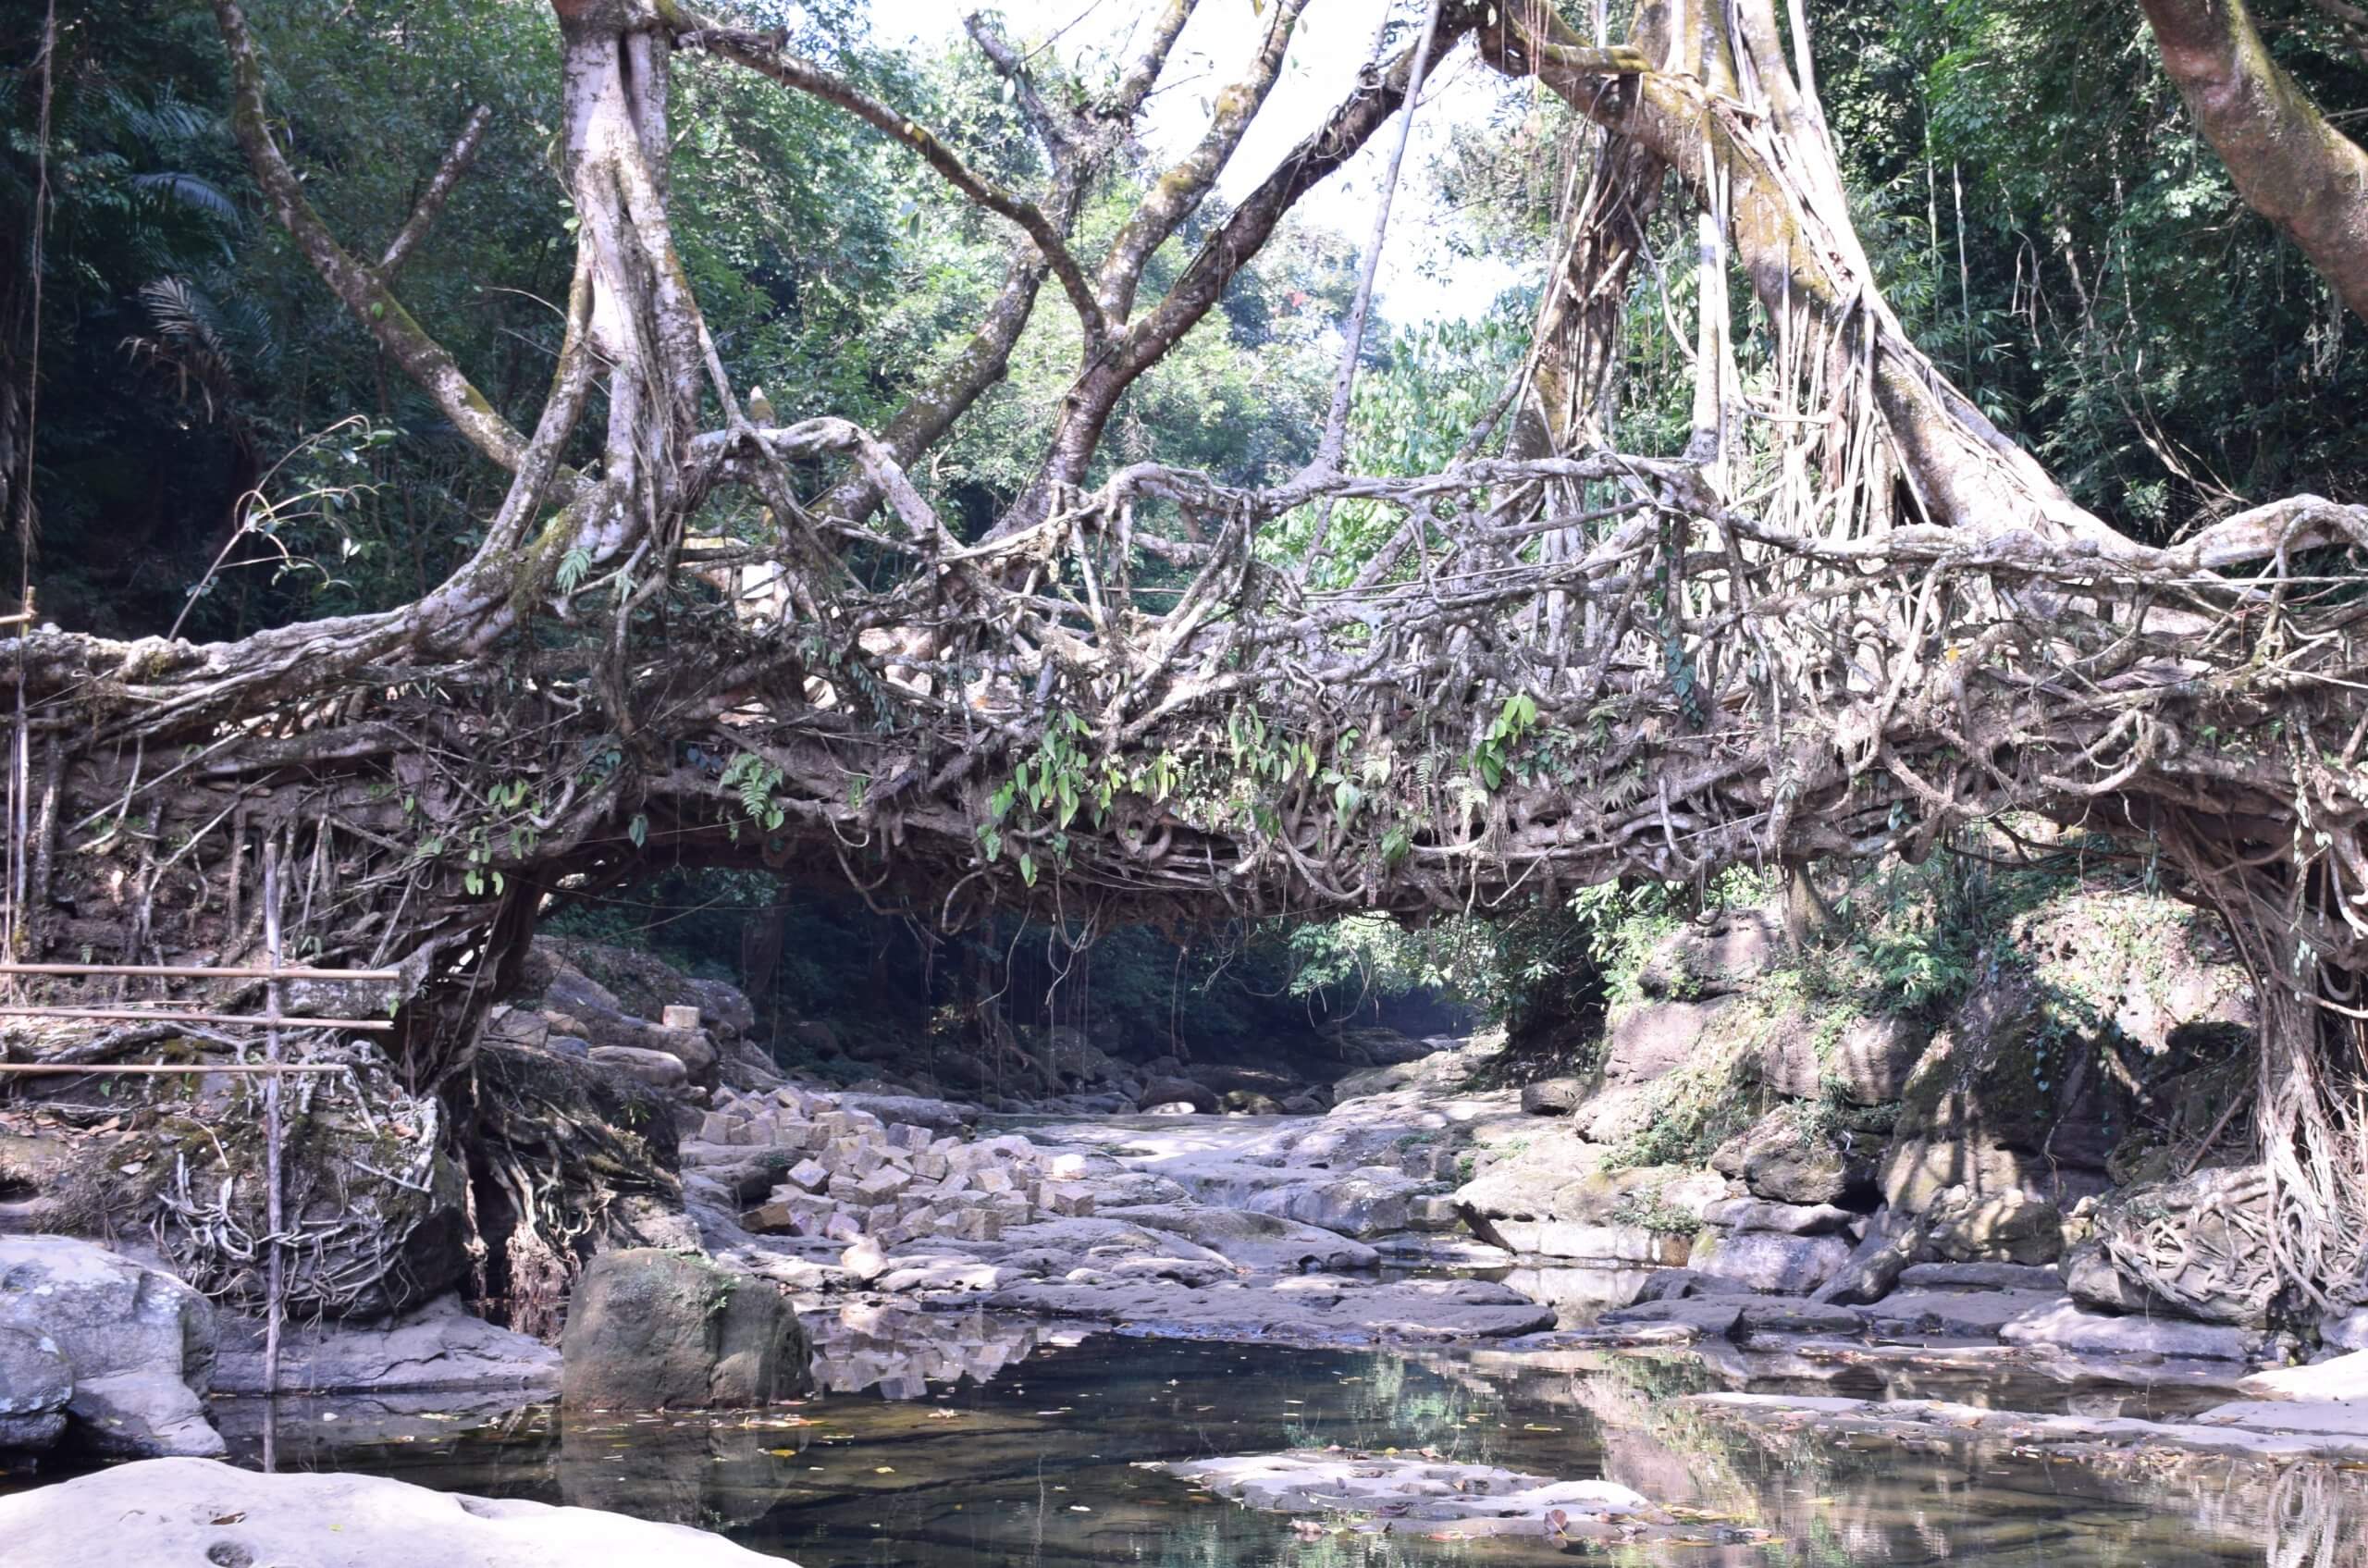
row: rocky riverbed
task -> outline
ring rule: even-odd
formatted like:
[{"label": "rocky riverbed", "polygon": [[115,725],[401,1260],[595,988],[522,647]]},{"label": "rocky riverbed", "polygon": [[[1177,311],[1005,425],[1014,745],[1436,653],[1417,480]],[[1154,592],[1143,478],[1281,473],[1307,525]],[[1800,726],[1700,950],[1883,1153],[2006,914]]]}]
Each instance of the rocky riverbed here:
[{"label": "rocky riverbed", "polygon": [[[847,1396],[936,1403],[955,1389],[1025,1390],[1042,1357],[1077,1357],[1117,1336],[1305,1356],[1382,1352],[1462,1387],[1565,1387],[1599,1424],[1605,1390],[1653,1380],[1696,1427],[1913,1448],[1969,1441],[2101,1465],[2136,1453],[2289,1465],[2368,1459],[2368,1320],[2355,1311],[2275,1329],[2241,1269],[2145,1282],[2113,1248],[2116,1207],[2248,1180],[2226,1165],[2124,1190],[2100,1167],[2092,1091],[2076,1085],[2036,1134],[2014,1117],[2038,1115],[1998,1068],[2037,1027],[2030,1006],[1981,993],[1938,1035],[1866,1019],[1821,1030],[1804,1066],[1799,1036],[1770,1024],[1767,924],[1740,917],[1671,938],[1641,1000],[1617,1012],[1587,1075],[1511,1072],[1502,1040],[1363,1038],[1345,1046],[1366,1063],[1282,1100],[1225,1085],[1255,1069],[1162,1063],[1165,1077],[1057,1042],[1079,1078],[1053,1099],[993,1108],[890,1078],[847,1087],[783,1075],[746,1043],[746,1003],[715,982],[637,1006],[561,965],[487,1046],[506,1093],[561,1115],[494,1114],[510,1148],[574,1124],[639,1182],[611,1193],[591,1258],[561,1266],[566,1329],[529,1290],[537,1256],[515,1228],[498,1259],[522,1333],[479,1317],[453,1286],[472,1274],[446,1179],[428,1167],[403,1203],[402,1247],[358,1290],[320,1270],[279,1351],[278,1401],[265,1401],[261,1321],[179,1277],[189,1240],[0,1233],[0,1447],[53,1475],[126,1456],[252,1457],[265,1431],[287,1451],[376,1468],[461,1432],[578,1433],[564,1500],[659,1519],[704,1520],[719,1451],[602,1474],[594,1430],[803,1433]],[[1645,1510],[1574,1512],[1559,1488],[1597,1478],[1547,1460],[1478,1475],[1470,1453],[1388,1454],[1361,1433],[1314,1470],[1214,1433],[1183,1459],[1234,1464],[1177,1481],[1329,1500],[1318,1512],[1567,1538],[1696,1540],[1694,1500],[1639,1484]],[[47,1227],[144,1169],[173,1121],[18,1113],[0,1139],[11,1227]],[[806,1438],[736,1460],[751,1495],[780,1489],[772,1462]],[[1724,1062],[1712,1101],[1728,1119],[1696,1126],[1702,1061]],[[2234,1006],[2205,973],[2181,1006]],[[379,1126],[366,1101],[323,1126]],[[1540,1505],[1467,1507],[1473,1488]],[[2125,994],[2128,1028],[2175,1028],[2148,1015]]]}]

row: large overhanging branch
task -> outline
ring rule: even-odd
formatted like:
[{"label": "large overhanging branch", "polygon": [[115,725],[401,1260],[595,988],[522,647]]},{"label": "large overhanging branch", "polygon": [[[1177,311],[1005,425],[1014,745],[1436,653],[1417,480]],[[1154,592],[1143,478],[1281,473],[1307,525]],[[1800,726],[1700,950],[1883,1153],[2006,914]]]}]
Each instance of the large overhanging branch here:
[{"label": "large overhanging branch", "polygon": [[[238,0],[215,0],[214,10],[229,56],[233,90],[231,127],[275,215],[326,284],[402,370],[433,399],[441,413],[468,441],[499,465],[515,471],[526,442],[466,377],[450,353],[409,314],[387,285],[388,269],[374,269],[342,248],[303,193],[301,181],[272,138],[260,57]],[[399,265],[403,254],[390,246],[391,262]],[[430,210],[419,223],[423,231],[435,214]]]},{"label": "large overhanging branch", "polygon": [[[2274,60],[2243,0],[2140,0],[2169,75],[2248,204],[2294,242],[2354,315],[2368,322],[2368,152],[2338,130],[2303,89]],[[2321,0],[2321,8],[2350,29],[2368,59],[2368,11]]]}]

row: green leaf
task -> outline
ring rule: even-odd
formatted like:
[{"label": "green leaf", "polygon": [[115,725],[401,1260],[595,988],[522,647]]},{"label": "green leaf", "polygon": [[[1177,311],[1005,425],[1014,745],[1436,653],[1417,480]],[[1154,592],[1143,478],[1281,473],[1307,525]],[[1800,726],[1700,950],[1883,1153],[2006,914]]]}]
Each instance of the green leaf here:
[{"label": "green leaf", "polygon": [[637,813],[628,824],[627,836],[636,849],[645,846],[648,839],[648,824],[646,815]]}]

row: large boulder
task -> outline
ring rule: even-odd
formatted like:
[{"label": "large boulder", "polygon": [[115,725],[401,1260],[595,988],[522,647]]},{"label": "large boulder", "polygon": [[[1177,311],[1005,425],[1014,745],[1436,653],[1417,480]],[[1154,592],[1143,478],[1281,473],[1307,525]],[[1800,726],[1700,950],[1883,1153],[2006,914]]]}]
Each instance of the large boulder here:
[{"label": "large boulder", "polygon": [[1877,1194],[1875,1177],[1878,1144],[1872,1136],[1836,1127],[1807,1106],[1782,1105],[1768,1114],[1712,1154],[1709,1164],[1714,1171],[1741,1179],[1753,1196],[1773,1203],[1807,1205],[1832,1204],[1859,1210],[1870,1208]]},{"label": "large boulder", "polygon": [[48,1448],[61,1437],[68,1420],[67,1408],[73,1392],[72,1369],[50,1337],[17,1328],[0,1328],[0,1450],[39,1451]]},{"label": "large boulder", "polygon": [[1916,1066],[1931,1042],[1930,1028],[1893,1015],[1851,1013],[1829,1019],[1788,1013],[1765,1031],[1758,1056],[1758,1080],[1775,1093],[1804,1100],[1819,1100],[1832,1091],[1854,1105],[1870,1106],[1899,1100]]},{"label": "large boulder", "polygon": [[206,1419],[203,1400],[210,1386],[216,1353],[216,1316],[211,1303],[179,1279],[84,1241],[56,1236],[0,1237],[0,1330],[14,1330],[52,1350],[72,1372],[69,1437],[98,1454],[125,1456],[213,1455],[225,1451],[222,1439]]},{"label": "large boulder", "polygon": [[2063,1219],[2055,1204],[2017,1189],[1979,1193],[1959,1187],[1942,1192],[1925,1215],[1928,1247],[1942,1260],[1957,1263],[1986,1262],[2034,1266],[2054,1263],[2063,1253]]},{"label": "large boulder", "polygon": [[0,1535],[10,1568],[81,1568],[96,1562],[248,1568],[265,1564],[332,1564],[339,1568],[753,1568],[775,1562],[704,1531],[612,1513],[519,1500],[490,1500],[374,1476],[289,1471],[265,1475],[203,1459],[155,1459],[0,1498]]},{"label": "large boulder", "polygon": [[2146,1184],[2114,1192],[2092,1206],[2087,1217],[2090,1242],[2077,1249],[2066,1271],[2067,1289],[2080,1303],[2114,1311],[2168,1313],[2209,1322],[2259,1328],[2266,1326],[2280,1286],[2272,1260],[2253,1238],[2268,1225],[2269,1184],[2261,1167],[2207,1168],[2173,1181]]},{"label": "large boulder", "polygon": [[570,1407],[636,1410],[758,1406],[803,1393],[810,1387],[808,1341],[788,1301],[769,1282],[728,1272],[699,1257],[647,1247],[600,1253],[576,1281],[562,1344],[561,1401]]},{"label": "large boulder", "polygon": [[1655,1082],[1695,1058],[1699,1042],[1732,1002],[1732,998],[1705,1002],[1676,1000],[1651,1002],[1622,1010],[1612,1020],[1602,1071],[1606,1083],[1615,1086]]},{"label": "large boulder", "polygon": [[1685,925],[1656,945],[1638,974],[1637,986],[1646,996],[1681,1000],[1731,994],[1749,988],[1773,963],[1781,952],[1782,927],[1781,916],[1764,908],[1725,909],[1706,923]]},{"label": "large boulder", "polygon": [[1722,1231],[1708,1228],[1698,1235],[1685,1259],[1685,1266],[1698,1273],[1733,1281],[1756,1290],[1791,1294],[1809,1294],[1839,1273],[1851,1257],[1851,1243],[1835,1235],[1795,1236],[1770,1231]]},{"label": "large boulder", "polygon": [[1224,1107],[1216,1092],[1194,1080],[1173,1077],[1159,1077],[1149,1080],[1137,1098],[1138,1109],[1148,1110],[1160,1105],[1189,1104],[1196,1113],[1203,1115],[1219,1115]]},{"label": "large boulder", "polygon": [[720,1060],[716,1045],[702,1028],[673,1028],[626,1013],[612,994],[576,970],[561,968],[544,992],[543,1015],[554,1028],[586,1040],[596,1049],[606,1047],[651,1052],[677,1057],[691,1079],[710,1079]]}]

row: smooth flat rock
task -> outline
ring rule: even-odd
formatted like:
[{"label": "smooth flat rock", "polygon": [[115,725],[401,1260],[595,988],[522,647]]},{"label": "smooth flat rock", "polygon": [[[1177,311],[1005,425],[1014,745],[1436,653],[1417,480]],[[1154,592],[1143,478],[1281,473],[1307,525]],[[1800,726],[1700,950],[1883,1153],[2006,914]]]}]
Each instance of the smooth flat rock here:
[{"label": "smooth flat rock", "polygon": [[2252,1430],[2368,1439],[2368,1399],[2284,1399],[2274,1401],[2236,1401],[2214,1407],[2193,1419],[2198,1425],[2238,1426]]},{"label": "smooth flat rock", "polygon": [[2172,1319],[2111,1315],[2082,1312],[2066,1300],[2050,1309],[2030,1314],[2007,1324],[2000,1330],[2001,1340],[2011,1344],[2049,1347],[2082,1353],[2160,1355],[2164,1357],[2242,1361],[2259,1347],[2263,1335],[2251,1329]]},{"label": "smooth flat rock", "polygon": [[1490,1233],[1519,1255],[1604,1264],[1677,1265],[1687,1260],[1688,1238],[1646,1229],[1641,1226],[1596,1224],[1560,1220],[1522,1220],[1499,1219],[1490,1222]]},{"label": "smooth flat rock", "polygon": [[1338,1276],[1311,1275],[1270,1279],[1224,1282],[1198,1290],[1153,1281],[1116,1283],[1030,1283],[972,1301],[992,1309],[1107,1320],[1140,1332],[1199,1339],[1268,1339],[1315,1345],[1358,1345],[1389,1341],[1436,1342],[1507,1337],[1552,1327],[1556,1314],[1501,1286],[1465,1278],[1420,1279],[1384,1283]]},{"label": "smooth flat rock", "polygon": [[1901,1290],[1874,1304],[1855,1309],[1870,1331],[1890,1335],[1995,1340],[2010,1323],[2040,1318],[2059,1308],[2070,1310],[2068,1300],[2059,1291],[1979,1290]]},{"label": "smooth flat rock", "polygon": [[1939,1262],[1910,1265],[1902,1270],[1897,1280],[1902,1289],[1920,1290],[2012,1290],[2036,1291],[2052,1295],[2064,1293],[2062,1276],[2056,1267],[1998,1262]]},{"label": "smooth flat rock", "polygon": [[1689,1328],[1706,1339],[1732,1338],[1741,1327],[1745,1297],[1739,1294],[1665,1298],[1604,1312],[1597,1320],[1601,1327],[1614,1328],[1638,1325],[1671,1325]]},{"label": "smooth flat rock", "polygon": [[[401,1316],[378,1324],[329,1323],[284,1326],[280,1351],[279,1387],[283,1391],[343,1392],[401,1389],[556,1389],[561,1363],[558,1349],[470,1315],[456,1296],[446,1296]],[[258,1319],[225,1318],[215,1381],[217,1390],[259,1393],[263,1388],[263,1325]]]},{"label": "smooth flat rock", "polygon": [[1164,1204],[1101,1211],[1109,1218],[1128,1221],[1186,1239],[1215,1253],[1239,1267],[1260,1272],[1299,1272],[1311,1269],[1328,1271],[1377,1267],[1380,1256],[1374,1247],[1323,1228],[1277,1216],[1196,1204]]},{"label": "smooth flat rock", "polygon": [[2285,1367],[2257,1373],[2238,1384],[2240,1390],[2258,1399],[2289,1401],[2356,1401],[2368,1410],[2368,1350],[2343,1355],[2312,1364]]},{"label": "smooth flat rock", "polygon": [[1705,1205],[1700,1216],[1706,1224],[1741,1231],[1765,1231],[1794,1236],[1835,1234],[1848,1229],[1864,1216],[1830,1204],[1804,1204],[1777,1203],[1757,1199],[1720,1199]]},{"label": "smooth flat rock", "polygon": [[1549,1523],[1566,1530],[1583,1522],[1635,1521],[1666,1525],[1671,1518],[1641,1495],[1613,1482],[1598,1480],[1562,1482],[1488,1465],[1353,1451],[1294,1451],[1285,1453],[1207,1459],[1153,1466],[1249,1507],[1264,1511],[1350,1519],[1358,1528],[1403,1527],[1395,1522],[1418,1522],[1425,1535],[1541,1534]]},{"label": "smooth flat rock", "polygon": [[0,1499],[0,1535],[10,1568],[84,1568],[94,1563],[217,1565],[221,1568],[304,1564],[326,1568],[748,1568],[779,1563],[700,1530],[591,1510],[439,1492],[388,1478],[294,1472],[265,1475],[209,1460],[177,1458],[130,1463]]}]

